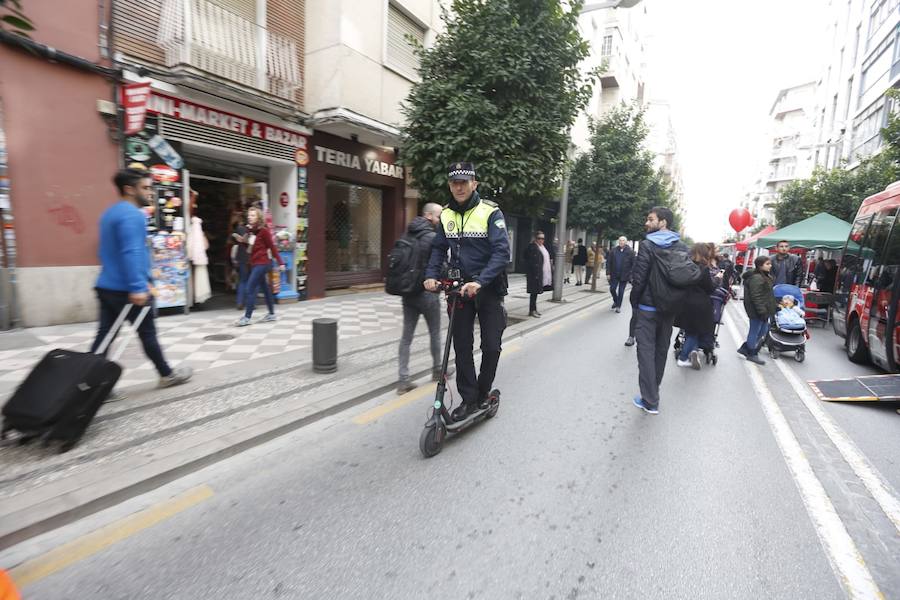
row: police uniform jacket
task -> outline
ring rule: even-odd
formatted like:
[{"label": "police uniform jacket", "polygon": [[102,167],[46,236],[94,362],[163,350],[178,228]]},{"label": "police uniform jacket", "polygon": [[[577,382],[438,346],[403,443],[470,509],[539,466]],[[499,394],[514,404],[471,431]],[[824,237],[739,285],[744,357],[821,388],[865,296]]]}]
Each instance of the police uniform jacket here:
[{"label": "police uniform jacket", "polygon": [[441,213],[440,222],[433,241],[431,255],[426,272],[426,278],[438,279],[441,275],[441,269],[449,248],[451,268],[459,268],[465,281],[475,281],[485,288],[490,287],[501,294],[506,294],[505,269],[510,260],[510,249],[506,223],[502,212],[496,204],[482,199],[476,191],[462,207],[454,199]]}]

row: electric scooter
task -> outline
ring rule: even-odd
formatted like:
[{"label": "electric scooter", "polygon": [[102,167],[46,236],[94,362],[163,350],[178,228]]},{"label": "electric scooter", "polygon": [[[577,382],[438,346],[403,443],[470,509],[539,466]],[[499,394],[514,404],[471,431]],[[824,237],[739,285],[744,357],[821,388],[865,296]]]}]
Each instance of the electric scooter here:
[{"label": "electric scooter", "polygon": [[494,389],[489,393],[487,406],[477,410],[462,421],[454,421],[444,401],[444,397],[447,390],[447,370],[452,342],[452,335],[456,309],[465,301],[461,294],[462,280],[458,277],[441,280],[439,289],[446,293],[449,306],[449,322],[440,375],[431,414],[422,431],[419,442],[421,452],[427,458],[435,456],[442,450],[443,444],[449,433],[457,433],[482,420],[493,418],[499,410],[500,390]]}]

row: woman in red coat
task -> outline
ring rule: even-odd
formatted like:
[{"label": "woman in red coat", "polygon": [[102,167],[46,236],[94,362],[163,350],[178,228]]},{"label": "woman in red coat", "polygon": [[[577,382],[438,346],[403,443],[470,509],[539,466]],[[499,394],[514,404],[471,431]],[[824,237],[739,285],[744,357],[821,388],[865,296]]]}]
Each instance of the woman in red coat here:
[{"label": "woman in red coat", "polygon": [[246,304],[245,315],[237,321],[236,326],[241,327],[251,325],[251,318],[255,308],[256,296],[262,286],[268,310],[268,314],[261,319],[263,323],[277,320],[274,311],[274,297],[267,276],[271,268],[271,261],[274,257],[279,263],[280,270],[284,270],[285,266],[275,246],[271,233],[265,226],[262,212],[259,208],[253,207],[248,210],[248,246],[250,250],[250,272],[248,280],[245,300]]}]

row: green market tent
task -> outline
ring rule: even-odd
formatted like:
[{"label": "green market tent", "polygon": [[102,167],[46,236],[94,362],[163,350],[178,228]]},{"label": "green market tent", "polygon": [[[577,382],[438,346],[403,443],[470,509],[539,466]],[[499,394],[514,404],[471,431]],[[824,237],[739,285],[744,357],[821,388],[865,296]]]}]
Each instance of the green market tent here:
[{"label": "green market tent", "polygon": [[790,225],[759,238],[751,243],[751,247],[769,248],[773,247],[781,240],[787,240],[794,248],[841,250],[846,242],[851,228],[851,224],[824,212]]}]

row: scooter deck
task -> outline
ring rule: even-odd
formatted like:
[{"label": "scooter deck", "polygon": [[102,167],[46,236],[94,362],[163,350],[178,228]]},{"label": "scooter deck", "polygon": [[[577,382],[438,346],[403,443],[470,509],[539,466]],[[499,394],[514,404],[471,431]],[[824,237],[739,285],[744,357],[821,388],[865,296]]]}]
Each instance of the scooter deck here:
[{"label": "scooter deck", "polygon": [[455,421],[451,423],[446,423],[445,426],[448,431],[453,432],[458,431],[467,427],[477,421],[489,411],[491,407],[479,410],[469,415],[464,421]]}]

